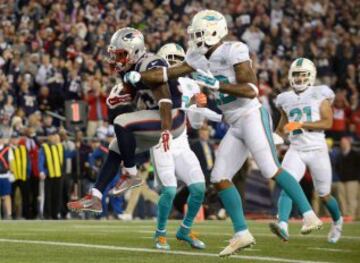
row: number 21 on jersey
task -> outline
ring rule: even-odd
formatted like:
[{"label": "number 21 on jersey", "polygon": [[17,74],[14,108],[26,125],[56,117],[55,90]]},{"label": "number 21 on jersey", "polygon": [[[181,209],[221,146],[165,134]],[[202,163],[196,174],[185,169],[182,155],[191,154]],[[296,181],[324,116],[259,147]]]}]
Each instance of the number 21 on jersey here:
[{"label": "number 21 on jersey", "polygon": [[312,122],[312,116],[311,107],[309,106],[307,106],[303,108],[296,108],[292,109],[289,113],[290,120],[293,121],[297,122],[301,121],[304,114],[306,115],[306,121],[310,122],[311,120]]}]

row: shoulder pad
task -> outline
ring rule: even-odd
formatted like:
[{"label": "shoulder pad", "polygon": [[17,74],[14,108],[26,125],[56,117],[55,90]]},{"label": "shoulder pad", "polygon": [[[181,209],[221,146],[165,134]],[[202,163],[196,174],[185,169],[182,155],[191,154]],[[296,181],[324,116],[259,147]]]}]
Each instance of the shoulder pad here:
[{"label": "shoulder pad", "polygon": [[137,65],[136,70],[140,72],[148,70],[153,68],[162,67],[168,67],[168,63],[161,57],[156,55],[150,54],[152,55],[147,56],[141,60],[139,64]]}]

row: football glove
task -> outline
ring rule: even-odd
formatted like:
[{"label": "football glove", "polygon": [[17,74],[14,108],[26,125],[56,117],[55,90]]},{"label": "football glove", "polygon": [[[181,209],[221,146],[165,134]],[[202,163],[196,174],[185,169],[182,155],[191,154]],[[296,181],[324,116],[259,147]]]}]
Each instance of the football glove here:
[{"label": "football glove", "polygon": [[113,87],[108,97],[107,98],[106,103],[110,109],[113,109],[120,105],[123,105],[131,103],[132,99],[132,98],[131,94],[125,93],[121,94],[124,88],[123,83],[121,82],[119,83]]},{"label": "football glove", "polygon": [[287,133],[289,133],[295,130],[301,129],[302,127],[302,123],[300,122],[291,122],[287,123],[284,127],[284,131]]},{"label": "football glove", "polygon": [[141,74],[139,72],[135,71],[129,71],[131,72],[127,72],[124,76],[123,79],[125,83],[129,83],[133,85],[134,85],[139,82],[141,78]]},{"label": "football glove", "polygon": [[200,69],[198,69],[197,72],[193,73],[192,76],[195,81],[201,86],[206,87],[214,91],[218,91],[220,87],[220,84],[218,80],[214,77],[210,71],[208,71],[206,72]]}]

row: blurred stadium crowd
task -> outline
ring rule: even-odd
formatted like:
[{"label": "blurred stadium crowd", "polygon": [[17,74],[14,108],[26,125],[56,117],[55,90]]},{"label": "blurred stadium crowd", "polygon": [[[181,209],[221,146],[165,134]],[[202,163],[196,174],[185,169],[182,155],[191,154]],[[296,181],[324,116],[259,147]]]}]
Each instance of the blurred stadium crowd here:
[{"label": "blurred stadium crowd", "polygon": [[[192,16],[198,11],[205,8],[214,9],[226,14],[230,31],[229,39],[239,39],[248,44],[259,82],[260,98],[272,114],[275,124],[278,118],[278,113],[274,106],[274,97],[288,86],[287,72],[291,61],[297,57],[308,57],[317,65],[319,83],[330,85],[336,93],[334,105],[334,125],[327,134],[334,171],[334,188],[338,193],[343,213],[354,219],[360,214],[359,202],[360,156],[358,152],[360,135],[360,109],[359,100],[360,78],[360,2],[351,0],[306,0],[252,1],[232,0],[222,1],[200,0],[145,0],[141,1],[121,0],[104,1],[98,0],[79,1],[21,0],[0,0],[0,115],[1,145],[9,143],[14,151],[23,144],[26,148],[28,170],[14,172],[11,193],[2,196],[2,207],[6,208],[12,202],[12,211],[3,211],[3,217],[24,218],[57,218],[60,214],[65,218],[69,216],[64,204],[71,198],[78,198],[93,184],[109,139],[113,136],[112,126],[108,122],[108,112],[105,101],[107,92],[116,82],[115,76],[111,75],[105,60],[106,47],[113,32],[122,27],[131,26],[143,31],[148,50],[155,52],[165,43],[174,42],[186,47],[187,40],[186,29]],[[226,131],[226,124],[210,124],[197,131],[190,131],[194,149],[208,179],[215,156],[216,142]],[[256,207],[253,211],[272,212],[275,202],[271,202],[264,208],[276,191],[269,191],[268,183],[264,182],[269,193],[260,201],[251,198],[254,192],[251,180],[263,180],[256,176],[257,169],[250,160],[237,178],[240,191],[247,193],[245,208]],[[40,149],[43,142],[51,144],[62,143],[65,154],[65,160],[59,178],[42,177],[39,165]],[[64,115],[64,105],[67,100],[82,100],[88,103],[88,123],[85,129],[67,133],[61,120],[55,117]],[[156,203],[158,195],[147,186],[130,194],[126,208],[122,199],[109,201],[116,216],[122,213],[128,215],[133,213],[139,196]],[[222,218],[220,206],[210,187],[205,206],[209,218]],[[153,180],[151,169],[144,156],[143,172],[151,186]],[[143,216],[153,215],[148,202],[141,210]],[[179,212],[186,197],[186,188],[178,198]],[[15,162],[22,158],[20,150],[18,156],[14,155]],[[59,180],[53,186],[46,181]],[[311,199],[311,187],[305,180],[304,184],[309,188]]]}]

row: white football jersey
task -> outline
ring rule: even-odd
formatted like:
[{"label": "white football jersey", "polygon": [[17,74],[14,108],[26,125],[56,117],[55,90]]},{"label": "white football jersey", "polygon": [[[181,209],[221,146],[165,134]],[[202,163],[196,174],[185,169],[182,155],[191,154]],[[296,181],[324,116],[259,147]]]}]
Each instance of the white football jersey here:
[{"label": "white football jersey", "polygon": [[[249,50],[246,44],[239,42],[225,42],[218,47],[211,55],[207,64],[203,63],[201,65],[205,68],[200,68],[205,71],[209,70],[220,82],[236,84],[236,77],[234,69],[234,65],[247,61],[250,61]],[[224,115],[224,119],[229,123],[234,122],[240,116],[252,109],[262,106],[257,98],[252,99],[236,97],[228,94],[224,94],[219,92],[215,92],[217,105]]]},{"label": "white football jersey", "polygon": [[[282,109],[286,114],[289,122],[314,122],[320,120],[320,106],[323,101],[327,99],[333,102],[335,94],[328,86],[322,85],[320,86],[313,86],[309,87],[304,91],[298,94],[297,94],[292,90],[279,94],[276,99],[276,103],[277,107]],[[307,150],[318,149],[326,146],[324,131],[309,131],[301,129],[302,130],[296,130],[291,133],[289,137],[292,148],[300,150]]]}]

